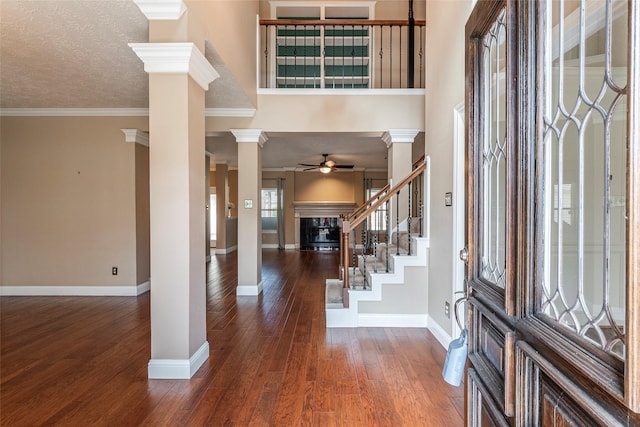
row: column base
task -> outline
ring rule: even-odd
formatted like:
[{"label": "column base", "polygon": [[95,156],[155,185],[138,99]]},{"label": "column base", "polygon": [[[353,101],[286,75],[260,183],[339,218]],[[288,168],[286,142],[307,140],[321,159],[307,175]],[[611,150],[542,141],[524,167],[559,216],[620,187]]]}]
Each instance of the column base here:
[{"label": "column base", "polygon": [[202,345],[188,360],[178,359],[150,359],[148,366],[148,379],[190,379],[204,363],[209,358],[209,344],[206,340]]},{"label": "column base", "polygon": [[263,286],[262,281],[257,285],[238,285],[236,291],[236,295],[239,296],[257,296],[261,294]]}]

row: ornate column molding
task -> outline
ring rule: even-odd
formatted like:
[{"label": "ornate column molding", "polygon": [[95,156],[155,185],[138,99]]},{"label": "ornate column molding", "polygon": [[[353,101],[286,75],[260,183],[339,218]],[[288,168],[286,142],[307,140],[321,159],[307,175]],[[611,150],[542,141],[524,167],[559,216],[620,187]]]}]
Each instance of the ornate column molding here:
[{"label": "ornate column molding", "polygon": [[129,43],[129,45],[136,54],[144,63],[144,70],[148,73],[167,73],[171,74],[182,73],[188,73],[206,92],[210,83],[219,77],[218,73],[194,44],[190,42],[184,42],[182,43]]},{"label": "ornate column molding", "polygon": [[393,129],[386,132],[382,135],[382,140],[386,144],[388,149],[393,143],[413,143],[415,138],[419,132],[419,130],[413,129]]},{"label": "ornate column molding", "polygon": [[146,16],[148,20],[178,20],[184,13],[187,9],[186,6],[182,0],[134,0],[134,2],[142,12]]},{"label": "ornate column molding", "polygon": [[137,143],[144,146],[149,147],[149,133],[142,131],[138,129],[121,129],[125,136],[125,141],[128,142]]},{"label": "ornate column molding", "polygon": [[237,143],[258,143],[262,149],[264,144],[268,139],[267,135],[260,129],[229,129],[236,138]]}]

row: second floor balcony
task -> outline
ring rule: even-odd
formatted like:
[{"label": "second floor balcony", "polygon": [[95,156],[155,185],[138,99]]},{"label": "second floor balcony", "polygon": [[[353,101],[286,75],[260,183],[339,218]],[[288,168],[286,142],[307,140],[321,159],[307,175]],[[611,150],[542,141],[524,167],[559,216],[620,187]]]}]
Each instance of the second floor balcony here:
[{"label": "second floor balcony", "polygon": [[290,89],[321,90],[424,89],[424,51],[425,21],[400,20],[334,19],[276,19],[259,21],[259,52],[258,83],[259,93],[275,93]]}]

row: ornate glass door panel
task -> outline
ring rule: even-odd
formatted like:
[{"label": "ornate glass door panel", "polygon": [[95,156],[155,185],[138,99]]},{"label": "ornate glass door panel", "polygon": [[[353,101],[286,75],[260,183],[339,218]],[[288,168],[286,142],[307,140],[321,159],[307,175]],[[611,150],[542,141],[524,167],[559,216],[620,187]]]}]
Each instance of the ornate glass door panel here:
[{"label": "ornate glass door panel", "polygon": [[543,107],[544,181],[541,191],[544,195],[544,260],[539,312],[548,316],[551,322],[561,325],[596,347],[624,360],[625,291],[626,287],[625,245],[626,239],[625,209],[627,166],[627,122],[626,118],[627,90],[627,2],[604,2],[580,2],[574,5],[557,2],[549,2],[546,8],[544,52],[542,80],[544,97]]},{"label": "ornate glass door panel", "polygon": [[640,2],[623,0],[479,0],[467,23],[467,246],[465,254],[468,303],[470,368],[467,378],[467,424],[536,426],[555,425],[640,425],[640,167]]}]

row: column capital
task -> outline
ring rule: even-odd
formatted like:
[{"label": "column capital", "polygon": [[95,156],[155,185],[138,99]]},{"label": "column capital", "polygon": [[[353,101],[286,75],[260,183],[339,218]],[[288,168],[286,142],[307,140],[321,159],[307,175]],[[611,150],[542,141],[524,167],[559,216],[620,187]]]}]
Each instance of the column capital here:
[{"label": "column capital", "polygon": [[125,142],[131,142],[140,144],[144,146],[149,147],[149,133],[142,131],[138,129],[121,129],[125,136]]},{"label": "column capital", "polygon": [[229,129],[235,137],[237,143],[258,143],[261,148],[268,139],[267,135],[260,129]]},{"label": "column capital", "polygon": [[187,8],[182,0],[134,0],[134,2],[146,17],[149,20],[178,20],[183,15]]},{"label": "column capital", "polygon": [[165,73],[170,74],[183,73],[187,74],[206,91],[210,83],[220,76],[193,42],[182,42],[180,43],[130,43],[128,44],[137,55],[144,62],[144,70],[148,73]]},{"label": "column capital", "polygon": [[382,140],[384,141],[388,148],[394,143],[413,143],[415,138],[420,131],[416,129],[392,129],[382,134]]}]

